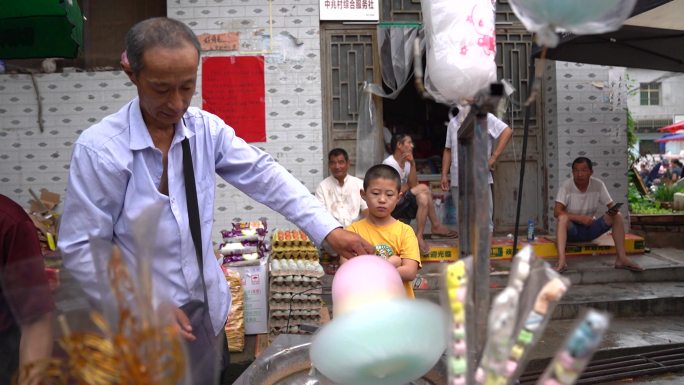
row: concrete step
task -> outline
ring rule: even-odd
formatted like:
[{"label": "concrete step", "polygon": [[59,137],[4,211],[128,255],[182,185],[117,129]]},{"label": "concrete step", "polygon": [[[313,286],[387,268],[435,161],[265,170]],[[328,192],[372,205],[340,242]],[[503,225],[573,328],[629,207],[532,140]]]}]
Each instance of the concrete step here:
[{"label": "concrete step", "polygon": [[[593,307],[606,310],[618,317],[650,315],[684,314],[683,296],[684,292],[684,251],[676,249],[654,249],[647,253],[629,257],[647,270],[639,273],[613,268],[615,256],[583,256],[568,259],[569,270],[563,274],[572,282],[571,289],[557,309],[553,316],[559,319],[574,318],[583,307]],[[439,304],[443,282],[442,272],[448,263],[424,263],[414,283],[414,290],[418,298],[425,298]],[[507,284],[510,261],[491,261],[495,271],[489,275],[493,295]],[[330,289],[332,276],[325,276],[323,280],[324,284],[324,301],[331,304]],[[555,260],[549,259],[550,264],[555,264]]]},{"label": "concrete step", "polygon": [[[620,282],[645,282],[684,281],[684,251],[676,249],[654,249],[650,252],[629,257],[647,270],[639,273],[613,268],[615,256],[585,256],[569,258],[567,262],[569,267],[563,275],[570,280],[573,285],[598,284]],[[439,290],[442,286],[442,272],[447,263],[424,263],[413,286],[417,289],[432,290]],[[492,260],[491,265],[494,270],[490,275],[490,284],[492,288],[504,288],[508,282],[508,273],[510,266],[511,260]],[[547,258],[546,261],[553,266],[556,262],[556,258]]]},{"label": "concrete step", "polygon": [[555,309],[552,318],[557,320],[574,319],[579,316],[583,309],[592,308],[605,311],[611,314],[613,318],[644,316],[664,316],[684,314],[684,281],[666,281],[664,282],[640,282],[626,283],[622,282],[614,283],[586,285],[572,285]]},{"label": "concrete step", "polygon": [[[599,348],[601,354],[609,356],[611,351],[616,351],[621,349],[680,343],[684,343],[684,314],[670,316],[630,317],[612,319],[609,327]],[[564,320],[550,320],[540,340],[530,353],[530,360],[547,358],[552,357],[561,346],[574,326],[575,319],[568,319]]]},{"label": "concrete step", "polygon": [[[584,309],[592,308],[609,312],[613,318],[643,316],[660,316],[684,314],[684,281],[672,282],[617,283],[590,285],[582,285],[572,286],[555,308],[552,318],[557,320],[574,319],[579,316]],[[441,300],[441,290],[415,290],[416,297],[429,300],[439,304]],[[492,292],[492,297],[501,290],[495,288]]]}]

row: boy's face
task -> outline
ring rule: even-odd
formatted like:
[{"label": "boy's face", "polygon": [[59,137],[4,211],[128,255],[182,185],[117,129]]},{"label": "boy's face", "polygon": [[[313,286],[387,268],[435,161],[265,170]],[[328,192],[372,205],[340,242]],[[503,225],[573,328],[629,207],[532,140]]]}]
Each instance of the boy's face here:
[{"label": "boy's face", "polygon": [[397,182],[394,180],[383,178],[379,178],[370,181],[366,189],[362,191],[361,195],[368,205],[369,215],[378,218],[384,218],[389,217],[396,206],[399,199],[399,192],[397,189]]}]

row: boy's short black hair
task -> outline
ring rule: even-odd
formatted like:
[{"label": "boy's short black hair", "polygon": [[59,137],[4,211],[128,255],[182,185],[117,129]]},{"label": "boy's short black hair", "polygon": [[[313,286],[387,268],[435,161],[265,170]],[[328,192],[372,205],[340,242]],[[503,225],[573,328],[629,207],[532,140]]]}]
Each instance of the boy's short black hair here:
[{"label": "boy's short black hair", "polygon": [[388,165],[384,164],[379,164],[371,167],[365,174],[363,185],[364,190],[366,190],[371,181],[378,179],[384,179],[395,180],[398,192],[401,188],[401,179],[399,174],[396,169]]}]

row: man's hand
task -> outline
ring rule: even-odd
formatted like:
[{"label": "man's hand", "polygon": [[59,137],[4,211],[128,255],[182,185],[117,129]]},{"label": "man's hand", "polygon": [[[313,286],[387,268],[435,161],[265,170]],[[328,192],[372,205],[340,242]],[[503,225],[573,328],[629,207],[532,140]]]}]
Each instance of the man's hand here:
[{"label": "man's hand", "polygon": [[441,175],[440,183],[442,191],[448,191],[450,186],[449,185],[449,181],[447,176],[445,175]]},{"label": "man's hand", "polygon": [[332,248],[341,256],[348,259],[361,255],[375,255],[375,249],[372,245],[355,233],[340,228],[336,228],[327,235],[325,239]]},{"label": "man's hand", "polygon": [[619,210],[622,205],[622,203],[617,203],[615,204],[609,208],[606,214],[612,217],[616,215],[619,211]]},{"label": "man's hand", "polygon": [[574,221],[586,226],[590,226],[592,223],[594,218],[592,216],[586,215],[580,215],[582,216],[578,216]]},{"label": "man's hand", "polygon": [[179,308],[175,308],[174,311],[178,328],[180,334],[185,340],[189,341],[193,341],[197,338],[192,334],[192,327],[188,318],[186,314]]},{"label": "man's hand", "polygon": [[402,155],[403,159],[407,161],[412,162],[414,161],[413,153],[410,151],[402,153]]},{"label": "man's hand", "polygon": [[495,166],[496,160],[493,156],[488,159],[488,169],[492,171],[495,169],[494,164]]}]

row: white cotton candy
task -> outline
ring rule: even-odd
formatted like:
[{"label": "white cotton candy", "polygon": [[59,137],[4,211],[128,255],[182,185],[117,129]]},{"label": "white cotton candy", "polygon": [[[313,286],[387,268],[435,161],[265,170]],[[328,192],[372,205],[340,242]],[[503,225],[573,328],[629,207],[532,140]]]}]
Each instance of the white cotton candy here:
[{"label": "white cotton candy", "polygon": [[461,104],[465,99],[470,99],[478,92],[497,80],[495,57],[496,53],[495,36],[495,7],[491,0],[431,0],[421,2],[427,41],[426,87],[436,100],[449,105]]}]

